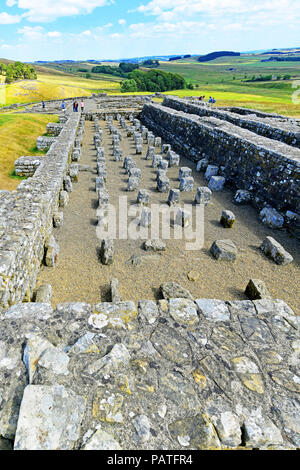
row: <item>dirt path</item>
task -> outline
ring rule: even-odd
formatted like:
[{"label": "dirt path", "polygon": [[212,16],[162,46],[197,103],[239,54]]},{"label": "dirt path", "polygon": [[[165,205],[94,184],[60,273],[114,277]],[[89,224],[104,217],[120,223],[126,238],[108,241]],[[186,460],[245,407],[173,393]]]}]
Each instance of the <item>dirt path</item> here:
[{"label": "dirt path", "polygon": [[[188,289],[197,298],[216,298],[224,300],[245,300],[244,290],[250,278],[262,279],[267,285],[273,297],[286,301],[296,312],[300,313],[298,305],[300,290],[300,264],[299,243],[283,231],[274,231],[267,228],[259,222],[256,210],[249,206],[238,207],[232,203],[232,192],[227,190],[214,194],[212,202],[205,210],[205,242],[204,249],[196,251],[185,251],[185,240],[167,240],[167,251],[160,255],[148,257],[142,249],[143,240],[116,240],[115,245],[115,257],[113,266],[102,266],[97,255],[100,243],[96,235],[96,211],[98,204],[95,188],[96,168],[96,154],[93,144],[94,127],[92,122],[86,121],[80,165],[90,165],[94,172],[81,172],[78,183],[74,184],[68,207],[64,211],[64,226],[55,232],[55,236],[60,246],[60,253],[57,265],[54,269],[43,267],[39,276],[38,285],[46,283],[52,284],[54,295],[53,303],[79,301],[94,303],[110,299],[109,294],[110,279],[116,276],[119,280],[120,292],[122,300],[157,299],[160,284],[165,281],[174,280]],[[118,207],[119,196],[128,196],[129,204],[136,204],[137,192],[127,193],[127,178],[120,162],[112,161],[112,139],[108,132],[106,122],[100,121],[103,132],[103,144],[107,161],[108,178],[107,185],[111,203]],[[142,171],[140,188],[150,190],[150,203],[165,204],[169,195],[156,191],[155,170],[151,168],[151,162],[144,159],[148,147],[144,143],[142,156],[136,156],[132,138],[126,139],[124,131],[121,146],[124,156],[132,156]],[[259,247],[263,239],[268,235],[273,236],[292,254],[295,260],[292,264],[284,267],[275,265],[260,253]],[[215,240],[228,238],[235,242],[239,250],[238,260],[232,265],[214,260],[208,251]],[[181,194],[181,203],[191,203],[195,197],[197,186],[206,186],[207,182],[196,171],[196,166],[185,158],[181,158],[180,166],[192,167],[195,180],[194,192]],[[233,229],[225,229],[218,223],[223,209],[234,211],[237,221]],[[172,188],[179,188],[178,168],[169,168],[168,173]],[[126,263],[132,255],[144,255],[142,264],[135,267]],[[199,272],[199,279],[195,282],[190,281],[187,276],[190,271]],[[121,130],[116,120],[113,124]]]}]

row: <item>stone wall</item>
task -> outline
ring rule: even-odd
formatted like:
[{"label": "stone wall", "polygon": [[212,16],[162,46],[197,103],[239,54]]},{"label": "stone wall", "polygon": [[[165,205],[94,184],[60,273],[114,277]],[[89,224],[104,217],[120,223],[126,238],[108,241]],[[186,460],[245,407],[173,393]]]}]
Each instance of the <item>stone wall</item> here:
[{"label": "stone wall", "polygon": [[213,117],[201,117],[189,114],[159,105],[146,103],[141,114],[141,121],[150,129],[160,136],[176,150],[195,162],[207,157],[210,163],[220,166],[223,174],[231,188],[248,190],[252,192],[254,205],[259,209],[268,204],[284,214],[289,211],[300,214],[300,150],[277,141],[260,136],[250,131]]},{"label": "stone wall", "polygon": [[61,133],[37,169],[33,177],[21,182],[16,192],[0,191],[0,308],[6,307],[15,303],[31,299],[40,267],[45,255],[45,246],[52,233],[53,225],[53,217],[57,213],[59,205],[59,197],[64,184],[64,179],[67,174],[80,117],[80,113],[75,113],[70,116]]},{"label": "stone wall", "polygon": [[255,114],[255,110],[250,115],[251,109],[244,116],[236,112],[230,112],[231,108],[227,109],[219,108],[212,109],[205,103],[196,102],[188,100],[171,97],[166,97],[163,102],[163,105],[187,113],[204,117],[214,117],[218,119],[227,121],[235,125],[249,130],[259,135],[274,139],[299,148],[300,144],[300,123],[299,121],[287,118],[275,119],[272,114],[271,116],[265,115],[263,116]]},{"label": "stone wall", "polygon": [[0,315],[0,446],[17,450],[183,450],[230,449],[295,449],[300,447],[299,360],[299,319],[284,302],[277,300],[226,302],[216,300],[172,298],[158,301],[143,300],[136,304],[130,301],[92,305],[85,303],[58,304],[54,310],[48,303],[23,304],[14,306]]},{"label": "stone wall", "polygon": [[34,174],[39,165],[43,162],[44,157],[40,156],[21,156],[20,158],[15,161],[15,174],[20,177],[32,177]]}]

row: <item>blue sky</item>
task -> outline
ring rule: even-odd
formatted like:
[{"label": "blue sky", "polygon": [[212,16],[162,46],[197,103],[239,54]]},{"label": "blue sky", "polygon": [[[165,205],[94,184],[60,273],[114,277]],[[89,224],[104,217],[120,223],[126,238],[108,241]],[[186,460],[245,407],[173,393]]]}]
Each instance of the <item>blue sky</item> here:
[{"label": "blue sky", "polygon": [[86,59],[113,59],[152,55],[187,54],[198,54],[221,50],[247,51],[269,48],[300,46],[300,0],[129,0],[0,0],[0,57],[26,61],[39,60]]}]

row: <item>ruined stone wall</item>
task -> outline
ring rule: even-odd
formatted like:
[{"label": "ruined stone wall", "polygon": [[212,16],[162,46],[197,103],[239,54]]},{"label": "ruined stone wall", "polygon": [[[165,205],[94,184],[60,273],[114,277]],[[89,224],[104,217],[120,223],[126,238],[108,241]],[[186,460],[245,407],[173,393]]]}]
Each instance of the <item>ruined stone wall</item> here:
[{"label": "ruined stone wall", "polygon": [[209,163],[219,165],[228,183],[232,188],[250,190],[254,196],[254,205],[260,209],[267,203],[284,214],[288,210],[300,214],[300,150],[280,142],[260,136],[250,131],[213,117],[201,117],[189,114],[159,105],[146,103],[141,114],[141,121],[150,129],[170,143],[179,152],[196,162],[207,156]]},{"label": "ruined stone wall", "polygon": [[59,136],[37,169],[33,177],[21,182],[16,192],[0,191],[0,308],[7,307],[17,302],[31,299],[37,276],[45,254],[45,245],[51,235],[53,227],[53,217],[58,210],[60,193],[63,188],[65,175],[66,176],[80,118],[80,113],[74,113],[69,118]]},{"label": "ruined stone wall", "polygon": [[274,119],[272,115],[257,115],[253,110],[253,114],[250,114],[251,110],[250,110],[244,115],[239,114],[226,109],[211,109],[207,104],[194,102],[188,100],[171,97],[166,97],[163,102],[163,105],[187,113],[195,115],[211,117],[227,121],[235,125],[249,130],[259,135],[274,139],[299,148],[300,144],[300,123],[296,120],[286,118]]}]

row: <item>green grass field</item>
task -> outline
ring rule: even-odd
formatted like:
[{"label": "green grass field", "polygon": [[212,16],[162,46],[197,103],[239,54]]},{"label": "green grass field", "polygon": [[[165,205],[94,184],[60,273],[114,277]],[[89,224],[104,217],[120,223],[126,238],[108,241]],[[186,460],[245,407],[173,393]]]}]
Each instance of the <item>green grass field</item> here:
[{"label": "green grass field", "polygon": [[38,136],[45,134],[46,130],[46,125],[50,122],[58,122],[58,115],[22,114],[6,113],[0,115],[0,140],[1,144],[0,151],[0,190],[15,190],[21,180],[14,175],[14,164],[15,160],[22,156],[44,155],[46,153],[36,150],[36,140]]}]

